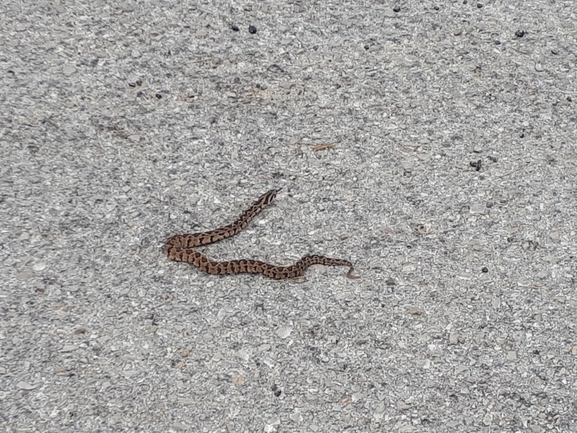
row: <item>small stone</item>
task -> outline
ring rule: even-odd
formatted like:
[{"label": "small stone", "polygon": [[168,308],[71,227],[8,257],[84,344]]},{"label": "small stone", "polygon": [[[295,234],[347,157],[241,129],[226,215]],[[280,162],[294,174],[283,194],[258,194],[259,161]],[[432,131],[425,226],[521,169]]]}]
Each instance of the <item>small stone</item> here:
[{"label": "small stone", "polygon": [[519,287],[530,287],[532,286],[532,282],[528,280],[524,279],[522,279],[518,281],[517,284]]},{"label": "small stone", "polygon": [[72,352],[72,351],[76,350],[77,346],[73,345],[66,345],[65,347],[64,345],[60,351],[60,352],[65,353]]},{"label": "small stone", "polygon": [[255,26],[251,25],[250,27],[249,25],[249,33],[253,34],[257,33],[257,28]]},{"label": "small stone", "polygon": [[518,30],[515,32],[515,36],[519,38],[521,38],[527,33],[523,30]]},{"label": "small stone", "polygon": [[297,412],[295,412],[290,415],[289,416],[289,417],[293,422],[298,423],[302,422],[303,420],[303,418],[301,414]]},{"label": "small stone", "polygon": [[468,367],[467,367],[463,365],[457,365],[454,370],[456,375],[458,375],[468,370]]},{"label": "small stone", "polygon": [[415,271],[416,270],[416,266],[411,264],[406,264],[408,265],[404,265],[401,269],[403,273],[410,273]]},{"label": "small stone", "polygon": [[419,367],[424,369],[427,370],[431,368],[431,362],[429,359],[425,359],[425,360],[418,361],[417,364]]},{"label": "small stone", "polygon": [[63,67],[63,71],[64,75],[69,76],[75,73],[76,72],[76,68],[74,65],[68,64]]},{"label": "small stone", "polygon": [[401,400],[399,400],[398,402],[397,400],[396,406],[397,410],[406,410],[411,408],[411,405],[408,404]]},{"label": "small stone", "polygon": [[358,401],[362,399],[363,395],[361,392],[355,392],[357,393],[353,393],[351,397],[353,402],[354,402]]},{"label": "small stone", "polygon": [[517,359],[517,355],[515,351],[509,351],[507,354],[507,360],[515,360]]},{"label": "small stone", "polygon": [[411,307],[408,309],[408,313],[412,315],[416,315],[419,316],[424,314],[424,310],[421,309],[416,307]]},{"label": "small stone", "polygon": [[469,212],[472,214],[485,214],[486,212],[486,207],[484,204],[480,203],[473,203],[470,208]]},{"label": "small stone", "polygon": [[402,162],[402,166],[406,173],[407,172],[412,172],[415,164],[413,160],[405,160]]},{"label": "small stone", "polygon": [[37,261],[33,266],[33,270],[36,271],[41,271],[45,269],[46,267],[46,263],[42,261]]},{"label": "small stone", "polygon": [[236,354],[236,356],[244,360],[244,361],[248,361],[250,356],[247,351],[240,349]]},{"label": "small stone", "polygon": [[32,390],[36,388],[36,386],[29,383],[27,382],[22,381],[18,382],[16,386],[20,389],[23,390]]},{"label": "small stone", "polygon": [[293,330],[289,327],[282,326],[284,327],[280,327],[276,332],[276,335],[281,338],[288,338],[290,335],[292,331]]},{"label": "small stone", "polygon": [[232,25],[231,28],[233,31],[238,31],[240,30],[238,26],[236,25]]}]

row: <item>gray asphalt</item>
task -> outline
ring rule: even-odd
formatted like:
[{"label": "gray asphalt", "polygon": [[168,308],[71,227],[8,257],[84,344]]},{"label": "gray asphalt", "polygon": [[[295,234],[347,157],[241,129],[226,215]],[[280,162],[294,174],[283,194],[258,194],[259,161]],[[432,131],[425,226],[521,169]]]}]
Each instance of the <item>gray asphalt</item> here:
[{"label": "gray asphalt", "polygon": [[[574,0],[407,2],[182,2],[174,0],[120,3],[3,0],[0,6],[0,429],[6,432],[566,432],[577,431],[577,6]],[[361,279],[346,279],[346,268],[311,266],[304,282],[271,280],[259,275],[215,276],[167,259],[161,247],[172,234],[210,230],[231,222],[258,197],[271,188],[282,188],[276,199],[243,233],[200,250],[216,260],[251,258],[288,266],[307,253],[352,260]]]}]

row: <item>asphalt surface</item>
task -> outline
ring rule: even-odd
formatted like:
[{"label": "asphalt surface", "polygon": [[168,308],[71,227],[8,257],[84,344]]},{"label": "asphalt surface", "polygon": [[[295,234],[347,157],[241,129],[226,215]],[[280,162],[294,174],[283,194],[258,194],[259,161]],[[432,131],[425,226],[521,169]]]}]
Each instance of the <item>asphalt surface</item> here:
[{"label": "asphalt surface", "polygon": [[[405,2],[200,2],[158,1],[115,3],[2,0],[0,16],[0,431],[9,432],[566,432],[577,431],[577,5],[573,0]],[[173,234],[211,230],[231,222],[258,197],[271,188],[282,188],[275,201],[239,235],[200,250],[216,260],[251,258],[288,266],[307,253],[352,260],[361,279],[346,279],[346,268],[313,266],[303,282],[275,281],[259,275],[214,276],[166,258],[161,246]]]}]

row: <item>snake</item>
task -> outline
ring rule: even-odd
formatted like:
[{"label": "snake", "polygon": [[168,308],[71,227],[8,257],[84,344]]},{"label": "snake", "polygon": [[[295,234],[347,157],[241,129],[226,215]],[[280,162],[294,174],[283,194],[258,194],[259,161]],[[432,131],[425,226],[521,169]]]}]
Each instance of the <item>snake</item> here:
[{"label": "snake", "polygon": [[169,259],[179,262],[186,262],[209,274],[225,275],[246,273],[253,274],[261,274],[277,280],[290,279],[304,276],[306,271],[310,266],[318,264],[329,266],[348,266],[349,270],[347,274],[347,278],[361,278],[353,274],[354,270],[353,264],[349,260],[331,258],[318,255],[308,255],[303,257],[291,266],[278,266],[256,260],[244,259],[218,262],[213,260],[196,250],[195,248],[222,240],[238,234],[242,230],[275,199],[279,189],[272,189],[259,197],[255,203],[239,215],[237,219],[232,223],[214,230],[190,234],[178,234],[171,237],[165,242],[164,251]]}]

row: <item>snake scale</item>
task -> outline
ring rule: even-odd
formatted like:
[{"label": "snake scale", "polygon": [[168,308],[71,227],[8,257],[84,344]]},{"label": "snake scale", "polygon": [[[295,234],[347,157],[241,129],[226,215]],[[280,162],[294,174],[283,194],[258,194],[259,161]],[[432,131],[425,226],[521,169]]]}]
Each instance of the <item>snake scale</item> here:
[{"label": "snake scale", "polygon": [[278,190],[273,189],[264,194],[249,208],[242,213],[233,223],[211,231],[191,234],[185,234],[175,235],[168,239],[164,248],[164,252],[171,260],[189,263],[210,274],[238,274],[242,273],[261,274],[274,279],[287,279],[303,276],[309,266],[317,264],[332,266],[348,266],[349,270],[347,274],[347,278],[360,278],[353,274],[354,269],[352,263],[346,260],[330,258],[317,255],[304,256],[293,265],[289,266],[276,266],[260,261],[247,259],[218,262],[211,259],[192,248],[213,243],[235,235],[247,227],[251,220],[255,217],[268,205],[275,199]]}]

